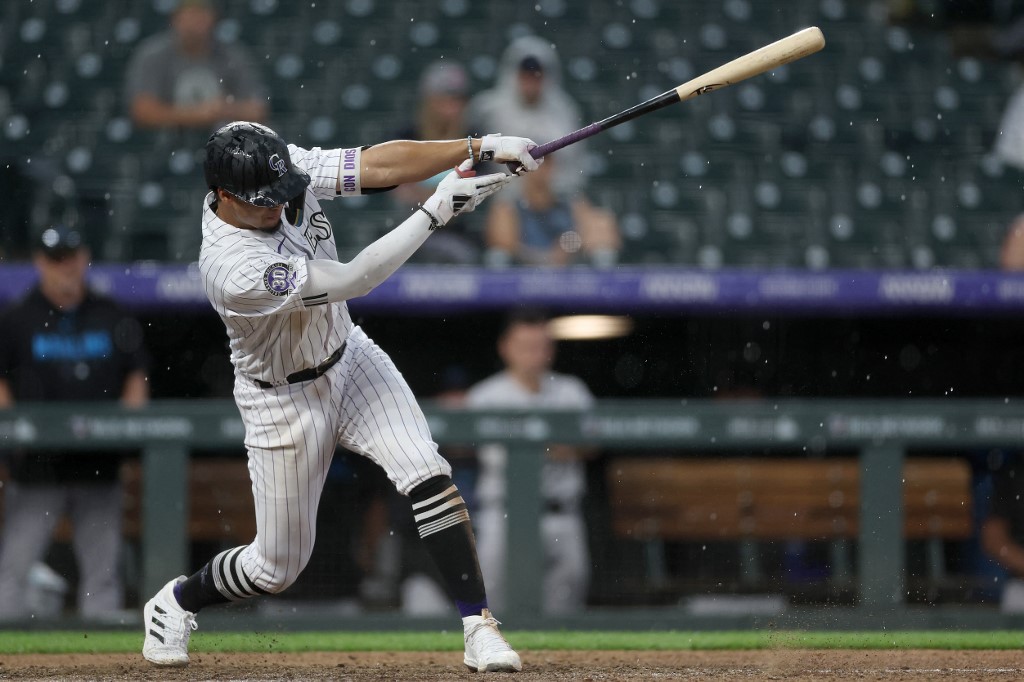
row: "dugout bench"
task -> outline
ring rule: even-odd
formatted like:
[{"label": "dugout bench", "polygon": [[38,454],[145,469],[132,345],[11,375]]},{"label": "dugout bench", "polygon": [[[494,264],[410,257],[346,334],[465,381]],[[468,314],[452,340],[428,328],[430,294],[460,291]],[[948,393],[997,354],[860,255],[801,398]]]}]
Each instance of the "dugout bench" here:
[{"label": "dugout bench", "polygon": [[[707,457],[621,457],[609,461],[606,473],[613,530],[617,537],[643,544],[647,580],[655,585],[666,581],[664,542],[727,541],[738,543],[740,550],[740,581],[745,587],[756,588],[762,585],[763,572],[758,549],[761,542],[787,540],[824,541],[829,544],[830,579],[836,584],[847,585],[853,580],[849,544],[860,535],[860,469],[855,457],[821,459],[750,457],[705,458]],[[926,542],[928,580],[933,585],[945,578],[945,541],[969,539],[973,533],[971,469],[963,458],[939,457],[916,457],[906,461],[902,473],[903,537]]]},{"label": "dugout bench", "polygon": [[[189,506],[187,534],[190,540],[224,544],[229,547],[249,543],[255,535],[256,527],[250,483],[244,458],[191,459],[188,476]],[[138,540],[142,533],[142,466],[138,460],[129,459],[120,466],[124,497],[123,534],[126,539]],[[55,528],[54,537],[56,542],[71,542],[73,525],[67,517],[62,517]],[[9,478],[6,468],[0,464],[0,528],[3,522],[4,489]]]}]

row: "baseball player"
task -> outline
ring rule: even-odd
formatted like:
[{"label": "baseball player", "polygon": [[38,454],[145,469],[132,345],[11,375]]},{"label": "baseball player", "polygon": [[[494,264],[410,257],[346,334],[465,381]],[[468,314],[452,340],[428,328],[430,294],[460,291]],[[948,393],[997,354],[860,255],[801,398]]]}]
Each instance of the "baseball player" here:
[{"label": "baseball player", "polygon": [[[527,172],[539,166],[529,154],[532,140],[496,135],[448,141],[393,141],[363,148],[305,149],[287,144],[272,130],[256,123],[234,122],[216,131],[207,142],[204,175],[210,190],[203,203],[203,236],[199,267],[207,295],[226,326],[235,373],[234,397],[243,419],[257,523],[256,537],[251,544],[220,552],[191,577],[180,576],[167,583],[144,607],[144,658],[158,665],[187,665],[189,635],[197,626],[195,616],[205,606],[281,592],[293,583],[308,561],[313,547],[317,506],[332,457],[338,443],[380,465],[399,491],[409,496],[418,530],[463,618],[466,665],[473,671],[520,671],[520,658],[501,635],[488,608],[467,509],[409,388],[391,360],[351,319],[345,300],[368,293],[398,268],[430,235],[457,215],[472,210],[513,178],[503,173],[465,177],[479,160],[521,163]],[[345,263],[338,262],[333,228],[320,206],[322,200],[386,190],[403,183],[420,181],[459,164],[406,220]]]},{"label": "baseball player", "polygon": [[[541,491],[545,507],[541,519],[541,535],[545,560],[543,607],[547,614],[564,615],[584,608],[590,575],[590,557],[586,541],[587,529],[582,508],[586,485],[585,459],[595,454],[591,449],[553,443],[548,448],[542,474]],[[582,380],[574,376],[552,371],[556,350],[547,318],[538,311],[514,311],[508,319],[498,341],[498,352],[506,368],[471,387],[466,396],[466,407],[480,409],[589,409],[593,403],[593,396]],[[507,449],[501,444],[484,444],[477,452],[480,469],[476,492],[479,507],[474,515],[477,527],[479,557],[493,605],[504,605],[508,598],[505,590],[507,558],[506,469]]]}]

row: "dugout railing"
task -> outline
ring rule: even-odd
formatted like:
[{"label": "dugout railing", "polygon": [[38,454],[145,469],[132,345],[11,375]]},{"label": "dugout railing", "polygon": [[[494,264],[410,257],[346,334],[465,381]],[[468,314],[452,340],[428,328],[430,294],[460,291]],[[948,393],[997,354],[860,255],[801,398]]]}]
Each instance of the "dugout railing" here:
[{"label": "dugout railing", "polygon": [[[516,596],[502,617],[517,627],[755,627],[761,625],[831,628],[954,627],[994,628],[1020,626],[1022,618],[1002,615],[992,606],[913,606],[906,602],[901,474],[908,450],[922,448],[939,452],[995,447],[1024,448],[1024,410],[1015,400],[767,400],[751,401],[661,400],[600,401],[588,412],[453,411],[424,404],[434,437],[441,444],[505,443],[508,448],[508,543],[515,551],[509,552],[508,593]],[[674,448],[724,454],[738,450],[842,450],[859,452],[860,481],[856,607],[802,607],[769,616],[754,614],[698,616],[678,608],[594,609],[575,617],[545,618],[541,612],[542,553],[539,549],[540,479],[545,443],[583,444],[638,452]],[[154,593],[168,577],[188,572],[188,469],[191,450],[241,447],[244,426],[230,401],[154,401],[145,409],[129,412],[115,406],[72,404],[23,406],[0,413],[0,448],[140,449],[142,472],[139,582],[142,595]],[[318,617],[312,609],[291,622],[275,616],[278,626],[310,627],[445,627],[448,620],[412,619],[395,614]],[[243,622],[229,609],[204,617],[204,626],[250,628],[259,611],[248,612]]]}]

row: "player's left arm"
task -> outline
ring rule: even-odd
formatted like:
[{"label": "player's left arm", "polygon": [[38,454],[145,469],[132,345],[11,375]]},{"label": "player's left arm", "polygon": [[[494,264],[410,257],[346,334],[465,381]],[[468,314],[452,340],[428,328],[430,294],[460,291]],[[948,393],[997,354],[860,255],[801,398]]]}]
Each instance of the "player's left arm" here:
[{"label": "player's left arm", "polygon": [[[458,165],[469,158],[469,146],[472,145],[474,162],[491,160],[501,163],[516,162],[527,171],[535,170],[541,162],[532,158],[528,151],[537,145],[528,138],[505,136],[495,134],[477,138],[442,141],[395,140],[372,146],[362,151],[360,161],[360,181],[363,189],[388,188],[412,182],[420,182]],[[338,178],[338,192],[342,191],[342,177]]]},{"label": "player's left arm", "polygon": [[324,258],[306,261],[306,277],[301,289],[302,303],[307,306],[345,300],[367,294],[400,267],[428,237],[432,231],[445,225],[457,215],[474,210],[478,204],[511,181],[512,176],[499,173],[481,176],[465,177],[470,165],[466,161],[458,170],[450,172],[438,187],[437,191],[404,221],[369,245],[346,264]]}]

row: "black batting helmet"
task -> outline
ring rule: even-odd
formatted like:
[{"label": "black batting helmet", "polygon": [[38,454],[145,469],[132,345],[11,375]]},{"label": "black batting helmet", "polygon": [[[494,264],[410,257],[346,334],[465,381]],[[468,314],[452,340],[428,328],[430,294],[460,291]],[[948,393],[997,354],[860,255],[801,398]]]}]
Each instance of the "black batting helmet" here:
[{"label": "black batting helmet", "polygon": [[286,203],[301,194],[309,184],[310,178],[306,172],[292,165],[287,145],[277,133],[268,127],[256,123],[239,121],[227,124],[215,132],[207,141],[204,168],[205,181],[211,190],[221,188],[249,204],[261,207],[271,207]]}]

